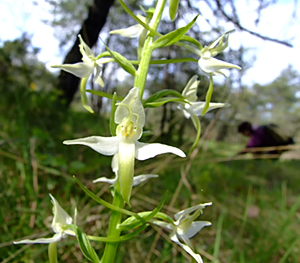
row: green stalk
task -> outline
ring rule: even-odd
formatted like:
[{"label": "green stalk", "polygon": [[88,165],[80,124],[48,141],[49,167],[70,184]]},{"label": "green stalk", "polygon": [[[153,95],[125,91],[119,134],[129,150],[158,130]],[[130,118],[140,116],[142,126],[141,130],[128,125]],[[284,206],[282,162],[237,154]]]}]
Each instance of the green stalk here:
[{"label": "green stalk", "polygon": [[[138,70],[136,71],[135,78],[134,86],[139,88],[139,93],[141,100],[143,97],[145,86],[151,57],[153,50],[151,46],[153,42],[155,36],[151,33],[149,33],[148,36],[145,41],[144,46],[142,51],[140,64]],[[153,15],[151,28],[155,31],[156,31],[160,22],[163,11],[165,6],[166,0],[158,0],[156,6],[155,10]]]},{"label": "green stalk", "polygon": [[[122,231],[117,229],[117,225],[121,222],[122,217],[122,213],[120,212],[115,211],[111,211],[110,221],[109,225],[108,236],[110,238],[118,238]],[[115,259],[116,254],[119,242],[107,242],[105,248],[103,256],[101,260],[101,263],[113,263]],[[120,208],[123,208],[125,203],[121,195],[120,194],[120,188],[119,183],[116,183],[115,188],[113,201],[113,205]]]}]

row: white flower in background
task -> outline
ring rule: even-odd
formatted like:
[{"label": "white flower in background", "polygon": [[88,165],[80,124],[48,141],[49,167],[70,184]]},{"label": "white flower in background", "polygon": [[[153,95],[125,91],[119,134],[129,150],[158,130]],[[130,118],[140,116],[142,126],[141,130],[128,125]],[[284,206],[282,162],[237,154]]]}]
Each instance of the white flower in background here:
[{"label": "white flower in background", "polygon": [[156,219],[151,220],[152,223],[165,228],[171,231],[170,236],[171,240],[180,246],[195,259],[197,263],[203,263],[201,256],[193,251],[193,247],[189,239],[198,233],[203,227],[212,225],[207,221],[194,221],[201,213],[202,215],[203,209],[207,206],[213,203],[206,203],[204,204],[200,204],[187,209],[183,210],[178,213],[174,215],[175,221],[172,223],[165,222],[158,220],[154,220]]},{"label": "white flower in background", "polygon": [[[144,29],[144,28],[141,24],[138,24],[131,26],[127,28],[114,30],[109,32],[111,34],[116,34],[120,35],[124,37],[130,38],[134,38],[139,37],[142,32]],[[146,22],[146,18],[141,15],[137,15],[137,16],[141,21],[145,23]]]},{"label": "white flower in background", "polygon": [[206,73],[208,74],[217,75],[222,75],[226,77],[226,73],[222,70],[225,69],[232,68],[241,69],[239,66],[216,59],[214,57],[225,49],[228,45],[228,36],[226,43],[222,43],[225,36],[232,32],[233,31],[229,31],[222,35],[213,42],[208,46],[205,46],[200,52],[200,59],[198,60],[198,64],[201,70]]},{"label": "white flower in background", "polygon": [[95,82],[101,86],[103,87],[104,85],[102,78],[100,77],[101,65],[102,64],[108,61],[107,59],[99,59],[97,60],[89,46],[84,42],[81,36],[82,35],[78,35],[80,42],[79,49],[80,47],[80,52],[82,55],[82,62],[77,63],[73,64],[68,64],[56,65],[50,66],[54,68],[59,68],[72,74],[80,78],[88,78],[93,74],[94,70],[95,69],[96,69]]},{"label": "white flower in background", "polygon": [[[117,182],[118,178],[118,162],[119,162],[118,158],[118,154],[116,154],[113,156],[112,163],[112,169],[115,174],[115,178],[111,179],[109,179],[105,177],[101,177],[93,181],[93,183],[103,182],[104,183],[108,183],[112,185],[113,185]],[[133,183],[132,185],[133,187],[138,185],[145,181],[146,181],[151,178],[155,178],[159,177],[158,175],[154,174],[141,174],[143,175],[134,176],[133,179]]]},{"label": "white flower in background", "polygon": [[101,154],[111,156],[118,154],[118,172],[121,191],[121,195],[126,203],[129,204],[130,195],[133,183],[134,165],[134,159],[143,160],[155,157],[157,155],[167,153],[172,153],[184,158],[185,156],[184,152],[175,147],[157,143],[150,143],[152,144],[138,142],[142,135],[145,122],[145,114],[144,109],[138,94],[139,90],[136,86],[129,91],[129,92],[122,102],[119,103],[115,113],[115,123],[119,124],[117,127],[116,132],[117,136],[107,137],[94,136],[72,140],[63,141],[63,143],[68,145],[77,144],[85,145],[90,147]]},{"label": "white flower in background", "polygon": [[[197,91],[200,81],[197,81],[197,77],[195,74],[189,81],[184,89],[182,93],[182,95],[188,103],[181,104],[177,106],[183,113],[186,118],[189,119],[192,115],[192,118],[198,116],[203,116],[203,110],[206,103],[205,101],[197,101],[198,97],[197,96]],[[218,108],[224,107],[228,107],[231,105],[227,103],[215,103],[211,102],[210,101],[208,110],[205,112]]]},{"label": "white flower in background", "polygon": [[51,226],[53,230],[54,234],[55,233],[53,237],[49,238],[41,238],[33,240],[25,239],[26,240],[16,241],[12,242],[15,244],[38,243],[52,243],[60,241],[63,238],[67,237],[67,235],[75,236],[75,233],[71,230],[65,227],[72,224],[72,219],[59,204],[55,198],[50,194],[49,194],[52,200],[53,206],[53,213],[54,215],[53,220]]}]

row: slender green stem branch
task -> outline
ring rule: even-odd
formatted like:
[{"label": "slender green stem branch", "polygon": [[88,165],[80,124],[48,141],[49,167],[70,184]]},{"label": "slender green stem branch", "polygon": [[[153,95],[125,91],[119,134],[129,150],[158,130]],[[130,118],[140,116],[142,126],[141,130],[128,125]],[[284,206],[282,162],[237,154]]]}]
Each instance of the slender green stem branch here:
[{"label": "slender green stem branch", "polygon": [[[151,57],[153,50],[151,46],[153,42],[154,38],[154,35],[150,32],[146,38],[142,52],[140,64],[138,70],[136,71],[135,78],[134,86],[139,88],[139,93],[141,100],[143,97],[145,86]],[[165,6],[166,0],[158,0],[157,3],[153,17],[151,21],[153,23],[149,26],[156,31],[160,22],[163,11]]]},{"label": "slender green stem branch", "polygon": [[[110,223],[109,224],[108,237],[111,238],[116,238],[120,237],[121,231],[117,229],[117,225],[121,222],[122,215],[123,214],[117,211],[111,211]],[[114,262],[118,246],[118,242],[108,242],[106,244],[103,256],[101,260],[101,263],[112,263]],[[119,193],[120,188],[118,182],[115,186],[115,191],[113,201],[113,205],[117,207],[123,208],[125,203],[122,197]]]}]

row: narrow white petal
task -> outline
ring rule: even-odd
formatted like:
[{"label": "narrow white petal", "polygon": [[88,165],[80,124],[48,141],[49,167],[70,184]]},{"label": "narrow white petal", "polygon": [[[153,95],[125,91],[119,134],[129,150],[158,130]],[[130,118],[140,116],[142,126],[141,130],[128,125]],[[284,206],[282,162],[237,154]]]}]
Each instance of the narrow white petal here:
[{"label": "narrow white petal", "polygon": [[212,205],[212,203],[210,202],[208,203],[200,204],[183,210],[179,212],[174,215],[175,220],[180,220],[178,219],[182,218],[187,215],[199,209],[203,209],[207,206]]},{"label": "narrow white petal", "polygon": [[102,87],[104,87],[104,83],[100,75],[101,67],[101,65],[100,67],[97,63],[95,67],[96,68],[96,72],[95,79],[96,77],[95,83],[96,83]]},{"label": "narrow white petal", "polygon": [[62,239],[62,234],[60,233],[58,233],[53,236],[54,237],[48,238],[41,238],[33,240],[25,239],[26,240],[15,241],[12,243],[17,244],[31,244],[38,243],[47,244],[57,242]]},{"label": "narrow white petal", "polygon": [[211,224],[211,222],[205,221],[194,221],[196,222],[192,222],[192,224],[190,228],[185,232],[185,235],[188,237],[186,238],[191,238],[195,235],[203,228],[206,226],[210,226]]},{"label": "narrow white petal", "polygon": [[136,186],[145,181],[151,178],[155,178],[159,177],[158,175],[154,174],[142,174],[144,175],[140,175],[133,177],[133,186]]},{"label": "narrow white petal", "polygon": [[177,108],[181,111],[182,111],[182,112],[185,117],[185,118],[189,119],[191,116],[191,114],[185,109],[187,108],[191,105],[187,104],[183,104],[185,105],[180,104],[176,106],[178,107]]},{"label": "narrow white petal", "polygon": [[141,143],[137,141],[135,143],[136,145],[135,158],[139,160],[144,160],[155,157],[155,156],[166,153],[172,153],[177,155],[181,157],[186,157],[185,153],[181,150],[178,148],[162,144],[156,143],[150,143],[152,144],[145,143]]},{"label": "narrow white petal", "polygon": [[182,97],[183,96],[190,102],[194,102],[198,99],[197,94],[198,85],[200,81],[197,81],[198,76],[196,75],[194,75],[189,81],[184,89],[182,93]]},{"label": "narrow white petal", "polygon": [[[204,107],[206,103],[207,102],[198,101],[200,102],[195,102],[190,105],[189,110],[189,111],[191,114],[199,116],[203,114],[202,113]],[[208,110],[206,112],[219,108],[224,107],[228,107],[231,105],[227,103],[218,103],[210,102]]]},{"label": "narrow white petal", "polygon": [[183,249],[195,259],[197,263],[203,263],[202,259],[200,255],[195,253],[194,252],[190,247],[180,242],[176,235],[175,234],[171,236],[171,240],[182,247]]},{"label": "narrow white petal", "polygon": [[170,223],[168,223],[163,221],[152,219],[149,221],[154,224],[167,229],[172,231],[174,230],[174,226]]},{"label": "narrow white petal", "polygon": [[118,177],[112,178],[114,179],[109,179],[105,177],[101,177],[95,180],[93,180],[93,183],[104,182],[102,183],[107,183],[112,185],[116,182],[117,178]]},{"label": "narrow white petal", "polygon": [[94,63],[92,62],[79,62],[81,63],[71,64],[56,65],[50,66],[54,68],[59,68],[72,74],[80,78],[86,78],[90,76],[93,72],[94,68]]},{"label": "narrow white petal", "polygon": [[70,224],[72,224],[72,219],[66,212],[59,204],[55,198],[50,194],[49,194],[52,200],[53,206],[53,213],[54,215],[51,227],[55,233],[58,233],[62,232],[62,231],[61,227]]},{"label": "narrow white petal", "polygon": [[113,172],[116,173],[117,173],[117,172],[119,169],[119,154],[117,153],[113,156],[111,166]]},{"label": "narrow white petal", "polygon": [[130,38],[134,38],[139,37],[143,30],[144,29],[142,25],[138,24],[131,26],[127,28],[114,30],[109,32],[111,34],[117,34],[124,37]]},{"label": "narrow white petal", "polygon": [[94,55],[92,51],[89,46],[85,43],[81,36],[82,35],[78,35],[78,36],[80,40],[80,46],[79,44],[80,51],[82,55],[82,60],[86,62],[87,62],[91,61],[91,58],[94,58]]},{"label": "narrow white petal", "polygon": [[211,57],[209,58],[200,58],[198,62],[200,69],[206,73],[220,73],[220,70],[228,68],[232,68],[241,69],[239,66],[223,61]]},{"label": "narrow white petal", "polygon": [[64,144],[69,145],[73,145],[78,144],[87,146],[91,148],[101,154],[109,156],[116,154],[118,151],[119,144],[119,140],[117,136],[109,137],[91,136],[89,137],[71,140],[67,140],[63,142]]}]

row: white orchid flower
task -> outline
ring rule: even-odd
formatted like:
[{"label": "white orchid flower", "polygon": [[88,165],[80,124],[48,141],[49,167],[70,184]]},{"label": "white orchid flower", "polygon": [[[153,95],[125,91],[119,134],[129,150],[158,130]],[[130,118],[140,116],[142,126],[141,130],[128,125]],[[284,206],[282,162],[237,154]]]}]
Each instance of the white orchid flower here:
[{"label": "white orchid flower", "polygon": [[228,41],[229,37],[227,37],[227,39],[226,43],[222,43],[225,36],[232,32],[233,31],[229,31],[222,35],[213,42],[208,46],[205,46],[200,52],[200,59],[198,60],[198,64],[201,70],[206,73],[208,74],[217,75],[222,75],[226,77],[226,73],[222,70],[225,69],[232,68],[241,69],[239,66],[216,59],[213,57],[215,56],[224,50],[228,45]]},{"label": "white orchid flower", "polygon": [[145,114],[144,109],[138,94],[139,90],[137,87],[133,87],[129,92],[122,102],[119,103],[115,113],[115,123],[119,124],[117,127],[116,132],[117,136],[107,137],[94,136],[72,140],[63,141],[63,143],[68,145],[77,144],[85,145],[90,147],[101,154],[111,156],[118,154],[118,171],[121,193],[125,202],[129,204],[130,195],[133,183],[134,159],[143,160],[155,157],[157,155],[167,153],[172,153],[185,158],[185,153],[178,148],[157,143],[142,143],[138,141],[141,138],[145,121]]},{"label": "white orchid flower", "polygon": [[72,219],[59,204],[55,198],[50,194],[49,194],[52,200],[53,206],[53,213],[54,215],[53,220],[51,225],[52,229],[55,233],[53,237],[49,238],[41,238],[33,240],[25,239],[26,240],[16,241],[12,242],[15,244],[22,244],[43,243],[52,243],[60,241],[62,238],[66,238],[68,235],[75,236],[75,233],[71,230],[65,227],[68,225],[72,224]]},{"label": "white orchid flower", "polygon": [[[111,34],[116,34],[120,35],[124,37],[131,38],[135,38],[140,36],[144,29],[144,28],[141,24],[137,24],[132,26],[131,26],[127,28],[114,30],[109,32]],[[146,22],[146,18],[141,15],[137,15],[137,16],[141,21],[145,23]]]},{"label": "white orchid flower", "polygon": [[[189,81],[184,89],[182,93],[182,95],[188,103],[186,103],[178,105],[178,109],[179,109],[183,112],[184,116],[188,119],[192,116],[203,116],[204,114],[203,110],[206,103],[205,101],[197,101],[198,97],[197,96],[197,91],[200,81],[197,81],[197,75],[194,75]],[[211,110],[218,108],[224,107],[228,107],[231,105],[227,103],[217,103],[211,102],[210,101],[208,110],[205,113]]]},{"label": "white orchid flower", "polygon": [[84,42],[81,36],[82,35],[78,35],[80,42],[79,48],[82,55],[82,62],[77,63],[73,64],[68,64],[56,65],[50,66],[54,68],[59,68],[72,74],[80,78],[89,78],[93,73],[96,68],[95,82],[101,86],[103,87],[104,83],[101,77],[100,78],[101,64],[102,64],[108,61],[107,59],[99,59],[97,60],[89,46]]},{"label": "white orchid flower", "polygon": [[[203,209],[207,206],[213,203],[206,203],[204,204],[200,204],[181,211],[173,216],[177,220],[172,222],[174,223],[169,223],[157,220],[151,220],[152,223],[163,227],[171,231],[170,238],[174,242],[180,246],[195,259],[197,263],[203,263],[201,256],[193,251],[193,247],[189,239],[198,233],[203,227],[212,225],[207,221],[194,221],[201,213],[202,215]],[[183,241],[184,243],[180,242]]]},{"label": "white orchid flower", "polygon": [[[115,174],[115,178],[111,179],[109,179],[105,177],[101,177],[95,180],[93,180],[93,183],[103,182],[104,183],[108,183],[112,185],[113,185],[117,182],[118,178],[118,169],[119,171],[118,164],[119,161],[118,154],[116,154],[113,156],[112,163],[112,169]],[[134,187],[151,178],[155,178],[159,177],[158,175],[154,174],[141,174],[143,175],[134,176],[133,178],[133,182],[132,186]]]},{"label": "white orchid flower", "polygon": [[200,121],[198,116],[202,116],[207,112],[214,109],[224,107],[228,107],[231,105],[227,103],[219,103],[209,102],[209,104],[205,101],[197,101],[198,97],[197,96],[197,91],[200,81],[197,80],[197,76],[195,74],[189,81],[184,89],[182,93],[182,95],[185,99],[187,101],[186,103],[182,103],[177,106],[177,108],[181,110],[184,115],[187,119],[191,118],[193,122],[193,124],[197,132],[196,138],[192,146],[190,151],[192,151],[197,145],[199,141],[201,133],[201,128]]}]

